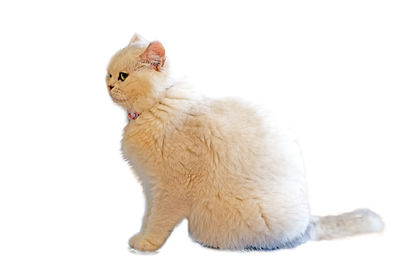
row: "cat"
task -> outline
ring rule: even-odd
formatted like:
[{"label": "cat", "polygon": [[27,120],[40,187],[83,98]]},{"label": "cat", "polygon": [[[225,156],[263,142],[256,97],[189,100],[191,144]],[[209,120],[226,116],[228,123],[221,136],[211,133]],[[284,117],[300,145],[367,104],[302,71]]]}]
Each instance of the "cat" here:
[{"label": "cat", "polygon": [[156,251],[164,244],[176,225],[186,218],[189,225],[189,233],[194,240],[207,247],[234,250],[270,250],[294,247],[309,240],[333,239],[357,234],[383,231],[383,222],[377,214],[367,209],[361,209],[335,216],[316,217],[310,215],[302,157],[296,141],[287,130],[276,121],[271,112],[261,115],[249,104],[232,98],[212,99],[196,96],[185,82],[174,81],[163,45],[158,41],[149,42],[136,33],[127,46],[116,53],[109,63],[106,81],[109,93],[113,101],[124,108],[128,112],[129,122],[125,127],[122,143],[122,153],[137,175],[143,186],[146,199],[146,208],[141,231],[129,240],[130,248],[142,251]]}]

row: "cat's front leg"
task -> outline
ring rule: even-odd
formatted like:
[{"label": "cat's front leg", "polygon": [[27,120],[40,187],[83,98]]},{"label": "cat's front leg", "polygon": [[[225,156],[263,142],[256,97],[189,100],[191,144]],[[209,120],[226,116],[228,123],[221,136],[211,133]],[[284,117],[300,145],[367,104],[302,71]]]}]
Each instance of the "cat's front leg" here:
[{"label": "cat's front leg", "polygon": [[134,249],[136,249],[142,251],[156,251],[162,245],[158,245],[154,243],[147,238],[141,233],[139,233],[135,235],[129,240],[129,246]]},{"label": "cat's front leg", "polygon": [[185,217],[186,206],[185,202],[181,199],[173,196],[173,193],[162,192],[157,194],[148,201],[148,205],[141,232],[132,237],[129,242],[130,247],[142,251],[154,251],[158,249],[163,245],[175,226]]}]

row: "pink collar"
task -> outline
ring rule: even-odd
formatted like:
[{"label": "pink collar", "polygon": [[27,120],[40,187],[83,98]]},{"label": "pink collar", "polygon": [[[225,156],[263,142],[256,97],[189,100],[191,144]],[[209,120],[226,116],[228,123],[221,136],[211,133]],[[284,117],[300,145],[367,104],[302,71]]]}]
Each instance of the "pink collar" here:
[{"label": "pink collar", "polygon": [[130,120],[134,120],[138,118],[141,114],[141,113],[132,112],[134,113],[128,112],[128,116]]}]

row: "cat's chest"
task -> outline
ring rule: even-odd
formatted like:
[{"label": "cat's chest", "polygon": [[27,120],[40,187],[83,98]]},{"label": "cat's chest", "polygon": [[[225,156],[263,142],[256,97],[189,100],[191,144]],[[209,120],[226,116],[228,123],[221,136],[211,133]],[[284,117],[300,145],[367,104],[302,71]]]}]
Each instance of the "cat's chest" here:
[{"label": "cat's chest", "polygon": [[152,163],[160,161],[160,145],[161,147],[160,140],[162,139],[163,133],[162,129],[153,129],[149,126],[145,127],[142,125],[138,125],[131,123],[125,127],[123,137],[121,143],[121,149],[124,157],[133,165],[143,165],[146,163],[151,162]]}]

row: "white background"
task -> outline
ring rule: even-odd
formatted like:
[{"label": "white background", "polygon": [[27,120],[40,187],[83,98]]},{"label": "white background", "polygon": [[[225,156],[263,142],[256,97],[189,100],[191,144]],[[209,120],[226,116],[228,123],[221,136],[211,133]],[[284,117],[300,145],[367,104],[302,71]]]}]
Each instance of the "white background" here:
[{"label": "white background", "polygon": [[[141,1],[11,1],[0,3],[1,50],[0,55],[0,266],[177,266],[252,266],[256,265],[275,266],[398,266],[399,206],[400,153],[399,101],[400,77],[400,10],[398,1],[219,1]],[[313,213],[319,215],[334,214],[366,206],[381,214],[386,223],[384,234],[369,235],[328,242],[310,242],[293,250],[260,253],[226,252],[206,249],[191,241],[187,234],[187,222],[180,223],[160,252],[150,255],[134,254],[128,251],[128,238],[139,230],[144,204],[140,186],[121,157],[119,149],[122,129],[126,122],[126,113],[109,100],[104,80],[109,59],[116,50],[125,46],[134,32],[139,32],[149,40],[159,39],[165,45],[168,59],[175,65],[178,73],[185,74],[200,93],[215,97],[231,95],[272,107],[288,120],[299,138],[307,167],[310,200]]]}]

